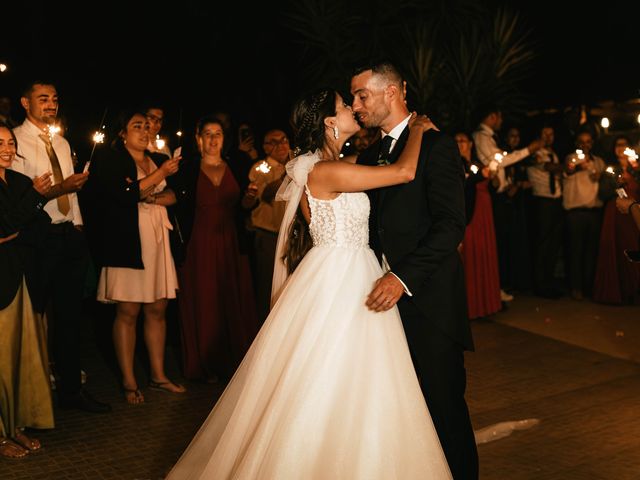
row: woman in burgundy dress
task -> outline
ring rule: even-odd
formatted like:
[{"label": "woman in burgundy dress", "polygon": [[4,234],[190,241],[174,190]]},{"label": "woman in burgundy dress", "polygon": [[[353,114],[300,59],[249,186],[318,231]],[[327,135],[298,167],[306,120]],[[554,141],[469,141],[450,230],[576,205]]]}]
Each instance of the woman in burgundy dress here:
[{"label": "woman in burgundy dress", "polygon": [[617,196],[614,188],[623,186],[629,198],[640,201],[640,186],[638,179],[640,172],[637,160],[631,159],[624,153],[629,146],[629,139],[624,136],[618,136],[614,141],[615,160],[610,166],[610,170],[604,172],[600,185],[599,195],[606,202],[600,238],[599,250],[593,295],[595,301],[612,304],[627,304],[640,303],[640,264],[628,262],[624,254],[624,250],[640,250],[640,237],[631,216],[620,213],[616,207],[615,200]]},{"label": "woman in burgundy dress", "polygon": [[459,131],[455,136],[467,174],[465,193],[467,209],[467,225],[461,251],[464,266],[468,305],[469,319],[480,318],[496,313],[501,310],[502,306],[500,294],[500,280],[497,249],[491,197],[489,191],[489,169],[473,159],[473,142],[469,134]]},{"label": "woman in burgundy dress", "polygon": [[197,123],[196,139],[201,158],[183,167],[184,197],[179,211],[182,218],[181,224],[187,245],[186,257],[180,272],[181,287],[179,297],[182,337],[184,374],[186,378],[213,381],[217,378],[228,379],[238,366],[258,330],[254,296],[248,257],[240,248],[238,238],[238,218],[242,193],[230,166],[222,155],[224,132],[219,120],[213,117],[205,117]]}]

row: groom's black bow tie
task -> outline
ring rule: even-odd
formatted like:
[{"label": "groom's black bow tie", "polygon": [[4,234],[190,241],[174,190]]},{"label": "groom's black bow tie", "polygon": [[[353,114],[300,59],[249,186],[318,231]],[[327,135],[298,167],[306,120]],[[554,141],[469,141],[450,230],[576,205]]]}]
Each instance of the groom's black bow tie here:
[{"label": "groom's black bow tie", "polygon": [[395,140],[390,135],[386,135],[381,141],[380,147],[379,160],[388,160],[390,153],[392,141]]}]

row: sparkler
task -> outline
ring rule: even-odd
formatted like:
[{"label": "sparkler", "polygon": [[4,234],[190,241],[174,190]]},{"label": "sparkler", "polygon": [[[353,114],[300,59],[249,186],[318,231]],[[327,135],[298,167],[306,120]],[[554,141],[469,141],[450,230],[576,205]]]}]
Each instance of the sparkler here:
[{"label": "sparkler", "polygon": [[108,111],[108,107],[105,107],[101,120],[99,124],[101,126],[100,130],[96,131],[92,136],[93,146],[91,151],[90,156],[85,166],[84,171],[86,172],[88,169],[95,151],[96,145],[99,143],[103,143],[106,135],[102,132],[105,128],[104,122]]},{"label": "sparkler", "polygon": [[[585,160],[586,156],[583,151],[584,150],[578,149],[576,149],[575,154],[572,156],[571,161],[574,164],[580,163]],[[577,161],[579,160],[580,162]]]},{"label": "sparkler", "polygon": [[47,126],[49,136],[52,138],[57,134],[60,133],[61,129],[57,124],[52,124]]},{"label": "sparkler", "polygon": [[101,131],[96,131],[93,135],[92,139],[95,144],[100,143],[100,144],[104,143],[105,133]]},{"label": "sparkler", "polygon": [[270,172],[271,168],[267,161],[263,160],[255,169],[255,170],[264,174],[266,174]]},{"label": "sparkler", "polygon": [[635,150],[628,147],[626,147],[623,153],[627,156],[629,161],[635,169],[636,165],[637,167],[637,162],[639,157]]},{"label": "sparkler", "polygon": [[502,153],[497,153],[494,155],[494,159],[489,163],[489,167],[491,171],[496,172],[499,166],[502,162],[504,155],[506,155],[506,151]]},{"label": "sparkler", "polygon": [[178,129],[176,133],[176,134],[178,137],[182,137],[183,134],[182,129],[182,116],[183,112],[181,107],[179,110],[178,125]]}]

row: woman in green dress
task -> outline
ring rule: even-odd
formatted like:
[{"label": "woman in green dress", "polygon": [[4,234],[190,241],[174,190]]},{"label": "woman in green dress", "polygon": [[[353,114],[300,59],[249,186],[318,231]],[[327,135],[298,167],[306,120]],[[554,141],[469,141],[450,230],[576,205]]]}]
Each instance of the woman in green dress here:
[{"label": "woman in green dress", "polygon": [[16,155],[17,143],[13,133],[6,124],[0,123],[0,266],[0,352],[0,456],[7,458],[23,458],[30,452],[40,449],[40,442],[24,433],[25,427],[42,429],[54,427],[52,398],[49,380],[44,319],[33,311],[26,279],[29,270],[28,263],[33,257],[29,240],[37,237],[34,230],[39,221],[48,221],[48,216],[42,210],[47,201],[44,195],[51,189],[51,172],[32,180],[25,176],[9,169]]}]

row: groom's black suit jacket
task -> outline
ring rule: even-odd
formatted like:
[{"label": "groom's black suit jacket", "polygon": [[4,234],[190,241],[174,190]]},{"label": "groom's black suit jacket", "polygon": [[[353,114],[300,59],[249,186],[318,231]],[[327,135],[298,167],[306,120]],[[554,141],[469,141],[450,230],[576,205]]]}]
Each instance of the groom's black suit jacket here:
[{"label": "groom's black suit jacket", "polygon": [[[464,273],[462,263],[457,248],[465,235],[464,172],[457,146],[452,138],[440,132],[430,130],[424,134],[415,180],[409,183],[367,191],[371,203],[370,226],[370,243],[379,258],[384,254],[393,272],[405,283],[413,296],[408,298],[424,316],[427,321],[435,323],[441,331],[468,350],[474,349],[468,320]],[[376,166],[381,142],[377,142],[359,156],[357,163]],[[406,144],[409,129],[405,128],[390,155],[389,162],[395,162]]]}]

